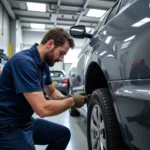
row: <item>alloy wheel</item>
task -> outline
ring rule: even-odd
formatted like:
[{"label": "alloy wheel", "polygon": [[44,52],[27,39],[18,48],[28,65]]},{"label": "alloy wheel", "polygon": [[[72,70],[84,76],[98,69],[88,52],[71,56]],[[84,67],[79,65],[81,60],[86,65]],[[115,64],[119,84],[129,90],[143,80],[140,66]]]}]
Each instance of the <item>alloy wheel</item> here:
[{"label": "alloy wheel", "polygon": [[100,108],[96,103],[93,107],[91,114],[91,121],[90,126],[91,138],[92,150],[107,150],[106,137],[106,131],[104,123],[104,121],[101,109]]}]

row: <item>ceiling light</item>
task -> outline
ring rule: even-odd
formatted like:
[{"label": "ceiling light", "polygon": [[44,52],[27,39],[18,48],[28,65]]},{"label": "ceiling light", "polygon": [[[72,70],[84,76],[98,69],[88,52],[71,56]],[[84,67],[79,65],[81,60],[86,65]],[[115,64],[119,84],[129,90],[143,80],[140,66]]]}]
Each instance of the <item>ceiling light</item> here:
[{"label": "ceiling light", "polygon": [[46,12],[46,4],[37,3],[27,2],[27,7],[29,11],[37,11]]},{"label": "ceiling light", "polygon": [[37,24],[31,23],[31,28],[36,29],[45,29],[45,24]]},{"label": "ceiling light", "polygon": [[139,27],[147,23],[148,22],[150,22],[150,18],[145,18],[132,25],[134,27]]},{"label": "ceiling light", "polygon": [[101,17],[105,14],[106,10],[93,9],[89,9],[88,14],[87,12],[87,16],[94,17]]}]

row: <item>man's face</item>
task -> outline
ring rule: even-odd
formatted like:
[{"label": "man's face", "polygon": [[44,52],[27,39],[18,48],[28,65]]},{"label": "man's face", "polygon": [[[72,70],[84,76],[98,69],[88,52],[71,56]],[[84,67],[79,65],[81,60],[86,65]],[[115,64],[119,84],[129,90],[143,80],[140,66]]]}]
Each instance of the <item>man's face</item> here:
[{"label": "man's face", "polygon": [[52,44],[47,52],[46,51],[45,57],[46,58],[44,58],[46,63],[51,67],[54,66],[55,63],[61,61],[62,63],[64,56],[65,55],[66,55],[68,51],[70,46],[69,45],[68,41],[66,41],[63,46],[61,46],[55,47],[54,44]]}]

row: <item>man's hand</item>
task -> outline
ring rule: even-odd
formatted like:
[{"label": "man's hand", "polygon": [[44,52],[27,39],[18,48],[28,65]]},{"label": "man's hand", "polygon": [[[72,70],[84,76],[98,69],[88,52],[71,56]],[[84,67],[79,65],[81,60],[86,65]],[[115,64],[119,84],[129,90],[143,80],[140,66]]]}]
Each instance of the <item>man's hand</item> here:
[{"label": "man's hand", "polygon": [[74,107],[78,108],[82,107],[87,101],[88,99],[87,95],[86,97],[84,93],[76,93],[78,94],[73,94],[72,96],[74,99],[74,103],[75,103]]},{"label": "man's hand", "polygon": [[79,108],[83,106],[88,100],[90,98],[91,94],[87,95],[86,94],[85,92],[77,92],[77,93],[70,95],[62,97],[62,99],[67,99],[65,98],[73,97],[74,99],[74,103],[75,103],[74,107]]}]

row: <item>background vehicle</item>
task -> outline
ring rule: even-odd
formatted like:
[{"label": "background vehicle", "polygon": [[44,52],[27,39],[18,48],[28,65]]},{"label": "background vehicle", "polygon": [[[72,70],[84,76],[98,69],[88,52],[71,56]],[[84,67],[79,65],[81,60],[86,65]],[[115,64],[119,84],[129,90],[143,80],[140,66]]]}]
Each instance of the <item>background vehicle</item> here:
[{"label": "background vehicle", "polygon": [[61,70],[54,70],[56,71],[52,70],[50,72],[51,78],[52,76],[53,83],[56,89],[57,89],[61,92],[66,95],[68,95],[69,87],[68,82],[68,78],[66,74],[63,70],[59,71]]},{"label": "background vehicle", "polygon": [[4,50],[2,49],[0,49],[0,74],[1,74],[4,66],[8,59],[9,59],[6,55],[5,53],[4,55]]},{"label": "background vehicle", "polygon": [[[87,34],[84,26],[75,26],[70,29],[70,32],[73,37],[80,38],[89,38],[83,48],[78,60],[75,74],[80,76],[81,79],[80,86],[84,87],[80,90],[92,95],[88,103],[78,111],[84,110],[87,120],[88,142],[89,150],[103,149],[104,150],[121,150],[125,149],[140,150],[149,150],[150,144],[149,145],[150,131],[150,119],[149,115],[150,111],[150,70],[150,55],[149,51],[150,47],[149,41],[150,37],[150,10],[149,6],[150,2],[149,0],[120,0],[114,5],[112,9],[105,14],[95,30],[94,34]],[[141,10],[143,11],[136,11]]]}]

